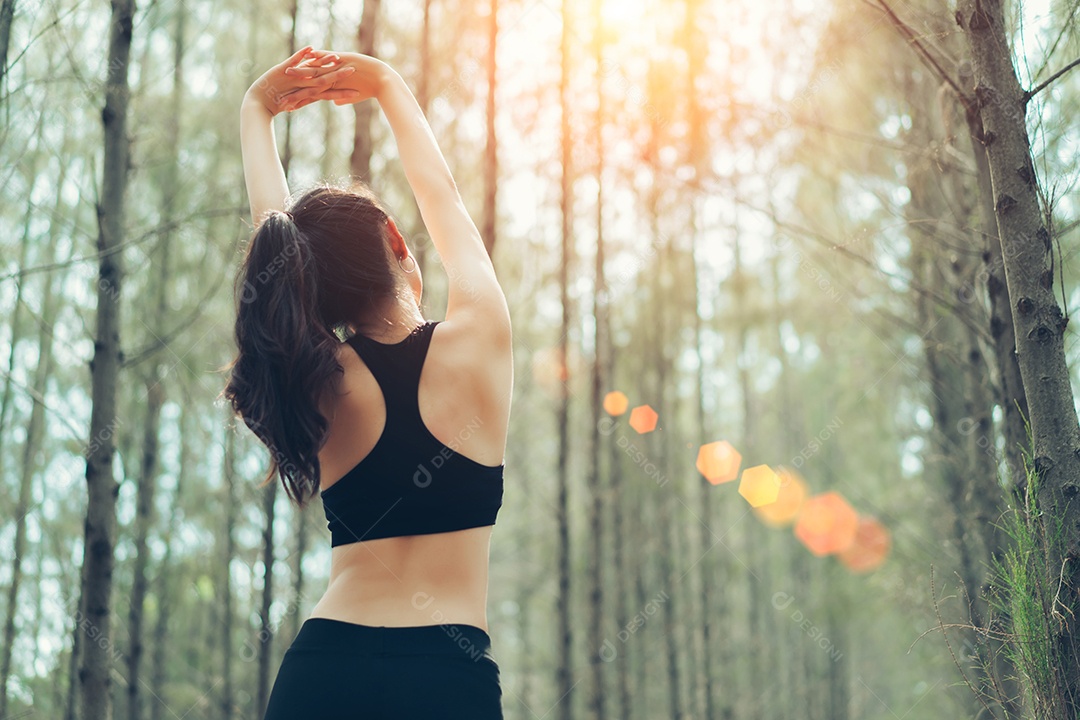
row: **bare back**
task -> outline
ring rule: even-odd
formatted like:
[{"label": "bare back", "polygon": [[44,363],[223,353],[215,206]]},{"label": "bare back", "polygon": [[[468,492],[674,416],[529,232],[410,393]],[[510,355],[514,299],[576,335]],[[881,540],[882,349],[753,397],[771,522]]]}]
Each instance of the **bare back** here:
[{"label": "bare back", "polygon": [[[310,615],[367,625],[400,626],[463,623],[487,629],[486,610],[489,543],[493,527],[489,526],[444,533],[384,538],[333,547],[329,587]],[[512,395],[513,376],[512,353],[460,319],[444,320],[434,328],[419,383],[418,400],[422,421],[438,441],[479,464],[494,466],[503,464]],[[344,370],[339,396],[324,403],[324,412],[331,420],[330,435],[319,456],[324,491],[365,458],[378,441],[386,422],[386,406],[380,386],[357,352],[343,342],[337,357]]]}]

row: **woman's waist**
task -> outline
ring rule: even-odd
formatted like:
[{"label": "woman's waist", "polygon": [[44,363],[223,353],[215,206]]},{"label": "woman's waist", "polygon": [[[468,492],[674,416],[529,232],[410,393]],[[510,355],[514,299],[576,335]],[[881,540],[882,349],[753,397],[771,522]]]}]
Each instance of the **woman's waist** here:
[{"label": "woman's waist", "polygon": [[361,583],[339,581],[331,584],[311,613],[311,617],[319,617],[371,626],[400,627],[458,624],[471,625],[487,631],[486,605],[487,601],[487,589],[485,585],[474,583],[446,585],[434,583],[424,584],[403,583],[397,588],[382,585],[375,587]]}]

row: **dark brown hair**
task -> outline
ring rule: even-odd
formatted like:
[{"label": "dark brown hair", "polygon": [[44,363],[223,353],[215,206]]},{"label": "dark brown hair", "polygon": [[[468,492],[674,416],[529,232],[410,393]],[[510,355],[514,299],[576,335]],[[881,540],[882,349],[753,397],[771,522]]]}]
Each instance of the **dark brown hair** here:
[{"label": "dark brown hair", "polygon": [[320,480],[318,453],[326,441],[330,422],[320,413],[319,403],[326,389],[336,393],[343,370],[336,358],[341,327],[370,311],[380,309],[402,291],[393,269],[387,233],[388,213],[365,186],[357,184],[347,189],[321,184],[301,194],[283,211],[272,212],[260,224],[249,243],[234,286],[237,312],[234,336],[239,353],[229,366],[230,378],[222,393],[234,411],[270,451],[270,465],[262,486],[279,476],[290,499],[302,507],[319,492]]}]

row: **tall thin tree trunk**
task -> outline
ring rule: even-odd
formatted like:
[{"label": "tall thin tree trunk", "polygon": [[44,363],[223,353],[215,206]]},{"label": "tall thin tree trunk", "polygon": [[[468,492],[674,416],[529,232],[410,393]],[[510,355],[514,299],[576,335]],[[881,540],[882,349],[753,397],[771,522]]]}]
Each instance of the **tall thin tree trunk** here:
[{"label": "tall thin tree trunk", "polygon": [[8,58],[11,30],[16,7],[16,0],[3,0],[0,6],[0,89],[7,72],[8,66],[7,62]]},{"label": "tall thin tree trunk", "polygon": [[[597,154],[596,242],[593,297],[594,331],[593,335],[594,359],[592,366],[589,403],[591,423],[587,476],[589,495],[588,609],[590,682],[589,711],[591,717],[600,720],[606,717],[604,677],[604,661],[599,652],[603,645],[605,565],[602,558],[604,533],[603,516],[607,493],[601,469],[603,401],[602,394],[608,340],[605,333],[607,326],[607,292],[604,265],[604,231],[603,212],[604,206],[603,183],[604,157],[603,139],[604,105],[600,62],[603,52],[601,35],[598,31],[595,35],[594,52],[597,63],[597,93],[598,103],[594,126],[594,143]],[[594,9],[599,20],[599,5]]]},{"label": "tall thin tree trunk", "polygon": [[[16,523],[10,583],[7,589],[7,601],[3,637],[3,645],[0,649],[0,718],[7,718],[7,690],[16,636],[16,617],[19,609],[18,596],[22,578],[22,565],[26,551],[26,518],[30,510],[33,479],[38,467],[38,455],[41,449],[44,421],[44,405],[35,396],[23,448],[21,475],[15,513]],[[59,294],[53,272],[49,272],[43,280],[44,288],[42,302],[42,324],[39,331],[38,365],[35,371],[33,387],[43,394],[52,369],[53,349],[53,327],[56,317]],[[56,212],[62,203],[61,196],[66,173],[62,168],[57,189]],[[56,240],[57,231],[50,229],[50,245],[55,263],[59,244]]]},{"label": "tall thin tree trunk", "polygon": [[[701,586],[700,613],[698,620],[701,661],[698,673],[704,719],[717,717],[715,708],[713,682],[715,676],[712,637],[713,614],[725,606],[723,587],[716,580],[711,558],[704,558],[698,565]],[[696,392],[695,404],[697,431],[696,436],[698,448],[710,441],[710,430],[706,413],[704,397],[706,390],[703,351],[703,321],[696,307],[700,301],[699,263],[697,257],[698,237],[697,202],[691,202],[689,228],[691,246],[690,255],[693,266],[691,275],[692,293],[695,302],[694,323],[694,339],[697,362],[695,377]],[[715,494],[709,491],[714,487],[702,477],[697,477],[699,510],[703,515],[698,526],[700,551],[704,556],[714,545],[714,514]]]},{"label": "tall thin tree trunk", "polygon": [[[192,411],[181,409],[179,440],[179,466],[167,524],[162,539],[165,550],[158,570],[155,594],[157,598],[157,615],[153,636],[153,650],[151,658],[150,686],[155,694],[164,700],[168,678],[166,658],[169,642],[169,621],[172,611],[174,585],[171,581],[173,573],[172,561],[175,544],[175,532],[183,499],[182,491],[192,463],[190,418]],[[165,702],[153,702],[150,715],[152,720],[162,720],[166,709]]]},{"label": "tall thin tree trunk", "polygon": [[86,460],[86,477],[88,497],[84,547],[84,573],[85,617],[79,617],[78,632],[93,632],[95,641],[84,646],[79,670],[83,720],[106,720],[111,717],[111,672],[113,656],[111,606],[116,528],[116,500],[120,488],[113,475],[114,429],[119,420],[116,414],[117,381],[122,359],[120,340],[120,296],[123,271],[121,250],[124,240],[124,199],[128,178],[129,141],[126,130],[129,98],[128,71],[135,7],[135,0],[113,0],[109,31],[109,45],[103,118],[104,136],[103,180],[98,208],[99,232],[97,248],[100,255],[94,356],[91,362],[92,404]]},{"label": "tall thin tree trunk", "polygon": [[[431,62],[431,20],[432,0],[423,0],[423,15],[420,44],[420,74],[416,82],[417,90],[416,95],[417,103],[423,113],[427,118],[430,102],[430,79],[432,71]],[[429,242],[423,241],[415,243],[413,250],[418,268],[422,275],[427,272],[426,260]],[[423,233],[423,223],[418,204],[414,196],[410,192],[414,221],[414,236]]]},{"label": "tall thin tree trunk", "polygon": [[289,604],[290,638],[295,638],[299,631],[301,623],[301,607],[304,594],[304,565],[303,561],[307,551],[308,529],[308,517],[305,509],[296,508],[295,512],[296,522],[296,546],[293,567],[293,587],[292,597]]},{"label": "tall thin tree trunk", "polygon": [[[994,194],[989,162],[983,143],[984,133],[982,117],[974,103],[968,102],[963,109],[975,166],[979,200],[979,219],[978,228],[982,237],[980,245],[984,248],[986,285],[990,309],[990,327],[999,379],[998,388],[1003,415],[1003,432],[1005,439],[1005,453],[1012,488],[1021,489],[1027,484],[1022,451],[1027,447],[1027,433],[1025,423],[1029,411],[1016,353],[1016,342],[1001,243],[996,220]],[[963,87],[973,87],[974,79],[969,72],[961,72],[960,79]]]},{"label": "tall thin tree trunk", "polygon": [[[371,130],[374,108],[372,103],[366,102],[353,105],[356,119],[353,149],[350,160],[350,168],[353,176],[369,184],[372,184],[371,169],[371,161],[373,150]],[[361,22],[357,31],[358,51],[366,55],[376,56],[376,38],[380,5],[380,0],[364,0]]]},{"label": "tall thin tree trunk", "polygon": [[[0,475],[4,470],[4,444],[8,437],[7,429],[9,412],[12,408],[12,399],[14,392],[15,374],[17,349],[22,333],[23,297],[26,281],[23,270],[27,265],[30,249],[33,244],[31,237],[31,222],[34,217],[35,203],[28,202],[24,212],[17,268],[15,294],[10,318],[11,336],[4,380],[3,390],[0,394]],[[37,171],[36,165],[27,175],[31,186],[36,179]],[[60,211],[57,203],[54,207],[54,212]],[[60,172],[67,172],[65,164]]]},{"label": "tall thin tree trunk", "polygon": [[570,0],[562,0],[562,29],[560,45],[561,70],[560,85],[562,171],[560,200],[561,226],[561,250],[559,274],[560,300],[562,311],[558,361],[559,365],[559,397],[556,422],[558,435],[556,522],[557,526],[557,569],[558,579],[556,641],[556,692],[558,696],[558,715],[561,720],[569,720],[573,717],[572,678],[572,643],[570,569],[569,484],[568,470],[569,450],[569,409],[568,338],[571,326],[571,312],[569,290],[569,272],[572,259],[572,214],[570,108]]},{"label": "tall thin tree trunk", "polygon": [[[630,500],[620,481],[624,476],[621,466],[621,454],[616,442],[609,440],[610,458],[609,464],[612,513],[612,547],[614,576],[612,584],[614,589],[616,627],[621,630],[627,626],[629,613],[627,600],[632,590],[626,566],[626,552],[625,543],[628,536],[624,529],[624,505]],[[632,703],[630,691],[630,655],[621,643],[616,643],[617,654],[614,660],[617,690],[615,696],[617,701],[615,712],[616,717],[629,719],[632,715]],[[614,351],[608,354],[608,378],[614,379]],[[607,337],[611,339],[610,324],[610,312],[607,316],[608,324]]]},{"label": "tall thin tree trunk", "polygon": [[[31,243],[31,221],[33,217],[34,204],[28,202],[24,213],[19,255],[17,281],[11,320],[11,337],[3,390],[0,400],[0,477],[4,470],[4,441],[7,437],[6,428],[14,388],[17,348],[21,338],[23,301],[26,279],[22,269],[26,267]],[[7,691],[11,670],[11,658],[15,627],[14,618],[22,552],[19,548],[20,536],[25,534],[25,518],[29,501],[27,496],[25,507],[22,500],[24,490],[21,485],[16,510],[16,543],[12,560],[11,583],[8,590],[3,646],[0,650],[0,718],[6,717]],[[62,200],[61,190],[67,167],[62,165],[54,209],[54,217],[58,217]],[[31,184],[37,177],[36,161],[28,174]],[[50,231],[50,245],[54,245]],[[35,388],[44,388],[40,383]]]},{"label": "tall thin tree trunk", "polygon": [[[167,369],[155,352],[149,374],[145,380],[147,414],[144,429],[142,459],[136,498],[135,537],[135,555],[129,615],[129,648],[127,687],[129,720],[141,720],[143,681],[141,675],[144,646],[144,606],[149,587],[147,572],[150,563],[147,539],[155,522],[154,499],[156,495],[160,417],[167,396],[163,384]],[[182,112],[186,9],[182,2],[175,9],[175,24],[173,30],[173,70],[169,117],[167,123],[167,142],[172,154],[162,185],[162,224],[166,230],[161,233],[154,307],[150,325],[157,328],[164,327],[168,316],[169,283],[172,273],[169,262],[179,185],[180,120]]]},{"label": "tall thin tree trunk", "polygon": [[273,599],[274,541],[274,531],[275,511],[278,483],[274,482],[264,489],[263,508],[265,519],[263,535],[263,586],[261,596],[261,606],[259,614],[260,628],[258,639],[257,711],[260,715],[265,712],[271,685],[271,663],[273,647],[274,628],[271,622],[270,611]]},{"label": "tall thin tree trunk", "polygon": [[[284,174],[288,178],[292,160],[292,139],[293,113],[285,113],[285,128],[281,160]],[[299,0],[292,0],[290,7],[290,31],[287,50],[287,56],[292,56],[296,51],[297,25],[299,9]]]},{"label": "tall thin tree trunk", "polygon": [[[931,397],[926,398],[934,422],[926,464],[944,490],[953,519],[954,542],[960,556],[959,572],[963,585],[961,610],[963,626],[956,631],[971,652],[979,648],[975,628],[983,627],[987,614],[984,592],[990,560],[983,522],[996,522],[998,517],[979,519],[977,509],[1000,501],[1001,494],[997,487],[998,469],[990,456],[973,444],[979,430],[989,437],[992,400],[985,388],[984,373],[971,325],[981,321],[976,303],[950,313],[942,313],[940,299],[929,294],[931,289],[943,296],[960,296],[967,259],[942,255],[941,244],[951,224],[943,221],[949,213],[946,199],[949,189],[935,162],[916,156],[908,165],[906,176],[911,199],[906,208],[911,246],[912,273],[924,291],[915,294],[916,314],[919,319]],[[929,113],[915,113],[911,137],[914,146],[932,149],[940,133]],[[905,91],[920,107],[932,106],[929,86],[914,84]],[[982,711],[984,702],[966,689],[961,690],[972,714]],[[983,667],[990,661],[982,656],[971,672],[984,679]],[[956,312],[964,312],[969,318],[957,317]],[[986,478],[985,487],[976,478]]]},{"label": "tall thin tree trunk", "polygon": [[[736,342],[737,374],[742,406],[742,437],[740,451],[745,461],[756,457],[756,419],[752,386],[749,373],[749,362],[746,356],[749,332],[746,297],[748,290],[748,276],[742,262],[742,245],[739,235],[739,225],[737,217],[734,226],[732,283],[733,305],[737,321],[737,338]],[[762,673],[766,671],[764,660],[764,623],[762,603],[763,598],[762,583],[759,573],[763,567],[759,544],[760,526],[748,521],[744,526],[746,551],[750,555],[747,580],[749,633],[756,641],[752,648],[748,648],[746,662],[748,674],[744,700],[749,703],[749,713],[755,716],[764,716],[761,710],[765,692]]]},{"label": "tall thin tree trunk", "polygon": [[144,606],[149,584],[147,573],[149,548],[147,542],[150,530],[155,520],[153,509],[156,479],[158,448],[158,433],[161,409],[165,401],[165,394],[160,380],[156,375],[146,379],[147,404],[147,414],[144,426],[142,461],[136,497],[135,536],[133,540],[135,552],[130,606],[128,619],[130,643],[127,661],[127,692],[129,720],[139,720],[142,716],[142,691],[141,664],[144,651],[143,624]]},{"label": "tall thin tree trunk", "polygon": [[532,675],[534,671],[529,633],[529,622],[532,618],[532,601],[535,597],[533,588],[523,583],[518,583],[517,604],[517,626],[518,646],[523,651],[517,655],[517,666],[521,672],[518,676],[516,694],[520,698],[524,707],[532,707]]},{"label": "tall thin tree trunk", "polygon": [[498,166],[496,129],[495,125],[496,105],[498,19],[499,0],[490,0],[488,25],[489,37],[486,61],[487,79],[486,124],[486,142],[484,156],[484,201],[482,219],[482,236],[489,255],[493,255],[496,239]]},{"label": "tall thin tree trunk", "polygon": [[222,624],[221,629],[223,665],[222,669],[223,683],[221,715],[226,720],[232,720],[234,707],[233,664],[233,625],[234,615],[231,565],[236,552],[235,541],[236,509],[237,505],[235,471],[235,444],[236,432],[231,426],[226,429],[224,441],[223,474],[225,486],[225,508],[226,514],[225,537],[225,549],[221,571],[222,575],[221,583],[223,598]]},{"label": "tall thin tree trunk", "polygon": [[[668,418],[665,398],[669,360],[666,351],[669,339],[664,332],[668,324],[665,314],[670,303],[667,283],[669,244],[661,235],[659,224],[660,172],[659,152],[661,127],[659,114],[651,113],[649,120],[649,139],[646,154],[651,180],[647,203],[650,242],[658,254],[656,270],[652,275],[652,310],[656,315],[652,345],[656,383],[653,395],[654,408],[664,425],[673,425]],[[679,490],[672,488],[661,497],[659,508],[659,521],[656,531],[660,540],[658,559],[661,582],[670,595],[662,604],[663,626],[662,640],[666,662],[668,715],[673,720],[681,720],[683,713],[681,693],[681,671],[678,653],[680,646],[677,636],[678,627],[675,619],[676,581],[674,558],[680,557],[674,527],[673,506]],[[667,464],[667,434],[655,430],[651,437],[657,452],[656,465],[665,476],[669,471]],[[649,97],[658,98],[662,81],[656,65],[651,63],[648,72]],[[655,485],[655,479],[649,486]]]},{"label": "tall thin tree trunk", "polygon": [[[694,176],[688,187],[690,193],[688,231],[690,242],[689,253],[694,345],[697,364],[695,375],[696,394],[695,401],[696,438],[698,447],[709,442],[709,430],[704,399],[706,388],[703,352],[703,320],[699,311],[701,287],[698,248],[700,243],[698,198],[703,175],[707,173],[705,125],[697,91],[697,82],[704,65],[706,46],[704,36],[697,23],[701,0],[685,0],[683,33],[687,46],[687,61],[686,90],[689,137],[686,162],[694,167]],[[695,475],[698,489],[699,512],[703,515],[697,525],[699,550],[703,559],[697,564],[700,586],[700,596],[696,609],[701,612],[696,621],[700,632],[694,633],[699,661],[695,665],[695,682],[699,708],[702,718],[717,718],[713,685],[715,669],[712,633],[715,611],[725,609],[723,587],[715,580],[713,557],[705,557],[714,546],[714,519],[715,493],[709,492],[714,487],[700,475]]]},{"label": "tall thin tree trunk", "polygon": [[85,562],[79,568],[80,578],[76,612],[74,614],[75,628],[74,626],[71,654],[69,658],[68,676],[68,684],[64,720],[79,720],[81,716],[80,707],[78,702],[80,686],[78,669],[81,663],[83,642],[82,641],[83,629],[81,623],[85,615],[86,602],[85,581]]},{"label": "tall thin tree trunk", "polygon": [[[333,146],[334,139],[337,135],[337,123],[338,115],[337,108],[331,103],[320,103],[324,130],[323,148],[329,148]],[[337,23],[334,3],[328,3],[327,13],[328,13],[323,44],[327,48],[334,48],[336,41],[334,31]],[[339,157],[337,153],[327,152],[321,152],[319,162],[319,169],[320,177],[326,179],[331,177],[335,172],[336,162]]]},{"label": "tall thin tree trunk", "polygon": [[1028,404],[1033,445],[1034,469],[1038,477],[1037,500],[1047,538],[1046,586],[1058,589],[1052,593],[1052,607],[1047,608],[1053,641],[1057,711],[1062,717],[1080,716],[1080,629],[1075,619],[1080,606],[1080,431],[1064,346],[1066,322],[1054,293],[1054,273],[1061,271],[1054,262],[1053,239],[1044,219],[1026,124],[1027,95],[1019,84],[1005,26],[1002,0],[958,0],[956,18],[962,27],[971,50],[975,77],[975,96],[983,122],[985,152],[989,162],[995,202],[995,209],[1016,338],[1018,361]]}]

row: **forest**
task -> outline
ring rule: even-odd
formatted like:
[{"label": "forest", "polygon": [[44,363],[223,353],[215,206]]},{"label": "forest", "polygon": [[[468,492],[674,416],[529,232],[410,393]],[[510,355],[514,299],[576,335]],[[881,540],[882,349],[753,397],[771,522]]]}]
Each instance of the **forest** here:
[{"label": "forest", "polygon": [[[245,89],[266,69],[306,45],[373,54],[396,69],[416,94],[487,247],[512,313],[515,381],[507,449],[504,506],[492,537],[488,613],[507,719],[1064,720],[1080,717],[1080,438],[1075,399],[1080,357],[1070,310],[1080,305],[1080,132],[1080,0],[396,0],[110,0],[0,0],[0,626],[0,719],[261,718],[281,656],[327,585],[331,539],[318,501],[299,510],[266,475],[270,454],[221,398],[234,348],[235,274],[252,232],[241,162],[239,112]],[[424,317],[443,318],[448,285],[377,105],[317,103],[274,120],[289,187],[360,178],[390,207],[425,275]]]}]

